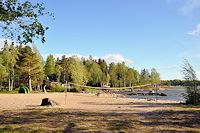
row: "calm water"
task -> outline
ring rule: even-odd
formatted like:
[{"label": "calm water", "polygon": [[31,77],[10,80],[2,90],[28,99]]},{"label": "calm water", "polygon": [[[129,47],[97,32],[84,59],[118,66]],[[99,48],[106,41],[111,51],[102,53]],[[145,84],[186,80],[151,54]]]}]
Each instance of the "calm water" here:
[{"label": "calm water", "polygon": [[[177,88],[166,90],[161,91],[161,90],[157,92],[159,93],[163,93],[168,95],[166,96],[157,96],[158,100],[160,99],[161,100],[166,100],[181,101],[185,101],[184,96],[183,98],[183,93],[185,93],[185,89],[183,88],[177,87]],[[135,98],[144,99],[148,98],[149,99],[153,99],[157,97],[155,96],[140,96],[126,95],[132,92],[120,92],[120,93],[125,95],[129,97],[130,98]],[[146,93],[149,91],[137,91],[142,93]]]}]

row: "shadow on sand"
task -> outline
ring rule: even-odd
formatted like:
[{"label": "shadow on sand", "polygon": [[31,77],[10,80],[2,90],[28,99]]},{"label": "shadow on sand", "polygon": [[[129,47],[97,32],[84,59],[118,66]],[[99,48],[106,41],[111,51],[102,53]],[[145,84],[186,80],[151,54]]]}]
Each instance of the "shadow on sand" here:
[{"label": "shadow on sand", "polygon": [[[4,111],[0,113],[0,132],[7,130],[11,131],[30,132],[63,132],[67,133],[74,132],[199,132],[200,122],[200,111],[195,108],[186,109],[181,107],[179,110],[169,110],[155,111],[144,113],[115,113],[117,112],[103,113],[93,112],[73,111],[61,109],[30,109],[14,111]],[[143,107],[143,108],[149,105],[144,105],[144,103],[140,103]],[[167,104],[160,104],[159,106],[168,106]],[[9,125],[13,128],[4,128]],[[123,103],[118,105],[124,105]],[[133,103],[128,104],[132,105]],[[169,106],[173,106],[170,104]]]}]

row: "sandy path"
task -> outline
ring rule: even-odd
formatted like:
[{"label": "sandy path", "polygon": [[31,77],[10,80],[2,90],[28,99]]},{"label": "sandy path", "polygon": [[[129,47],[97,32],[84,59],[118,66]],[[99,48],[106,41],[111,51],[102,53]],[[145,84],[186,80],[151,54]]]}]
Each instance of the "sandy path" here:
[{"label": "sandy path", "polygon": [[103,94],[99,96],[95,96],[95,94],[68,93],[66,97],[66,103],[65,100],[65,93],[48,93],[46,94],[1,94],[0,97],[0,111],[5,110],[14,110],[32,108],[41,108],[39,105],[41,104],[41,100],[44,98],[50,98],[54,100],[60,104],[60,106],[53,108],[64,108],[72,110],[82,110],[106,112],[138,112],[145,112],[157,110],[168,109],[172,108],[173,107],[169,104],[177,103],[173,101],[158,101],[158,104],[155,104],[155,101],[151,101],[135,99],[124,98],[119,96],[120,95],[115,95]]}]

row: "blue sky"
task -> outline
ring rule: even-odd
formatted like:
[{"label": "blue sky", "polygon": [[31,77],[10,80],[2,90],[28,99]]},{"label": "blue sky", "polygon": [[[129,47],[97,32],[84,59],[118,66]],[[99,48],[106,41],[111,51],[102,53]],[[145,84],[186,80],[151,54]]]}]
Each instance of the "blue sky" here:
[{"label": "blue sky", "polygon": [[77,54],[86,57],[90,55],[97,57],[105,58],[108,61],[125,61],[129,66],[134,67],[138,70],[145,68],[149,69],[155,67],[160,72],[162,79],[169,79],[182,78],[180,71],[181,71],[181,64],[183,63],[183,59],[187,58],[193,65],[200,80],[200,24],[200,0],[64,0],[54,1],[50,0],[45,2],[46,8],[49,11],[55,13],[55,20],[48,18],[43,19],[44,24],[50,27],[46,35],[46,43],[43,44],[38,41],[35,42],[41,53],[44,57],[49,54],[59,56],[64,54],[69,55]]}]

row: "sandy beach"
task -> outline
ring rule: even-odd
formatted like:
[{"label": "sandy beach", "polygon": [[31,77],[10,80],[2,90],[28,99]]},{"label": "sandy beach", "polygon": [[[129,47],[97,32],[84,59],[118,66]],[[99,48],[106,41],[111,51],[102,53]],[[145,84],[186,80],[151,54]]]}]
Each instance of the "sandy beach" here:
[{"label": "sandy beach", "polygon": [[[199,108],[193,108],[181,106],[181,105],[174,101],[164,101],[160,100],[156,103],[155,101],[148,101],[145,99],[134,99],[123,97],[122,95],[100,94],[100,96],[96,96],[95,94],[73,93],[52,93],[36,93],[32,94],[0,94],[0,131],[4,131],[11,132],[15,131],[22,132],[67,132],[92,132],[107,133],[128,132],[126,133],[139,132],[146,133],[153,132],[200,132],[199,127],[200,123]],[[43,98],[49,98],[60,104],[58,106],[42,107],[40,105]]]},{"label": "sandy beach", "polygon": [[175,104],[178,102],[174,101],[170,101],[158,100],[156,105],[156,101],[148,101],[145,99],[133,99],[124,97],[120,95],[102,94],[99,97],[94,94],[72,93],[45,93],[47,94],[41,93],[36,93],[34,94],[1,94],[0,97],[0,111],[5,110],[18,110],[22,109],[41,108],[45,108],[40,106],[41,102],[43,98],[49,98],[59,103],[59,106],[53,107],[47,107],[50,108],[61,108],[73,110],[97,111],[97,112],[101,111],[102,112],[124,112],[128,113],[135,112],[147,112],[157,110],[161,110],[164,108],[166,109],[171,107],[171,104]]}]

